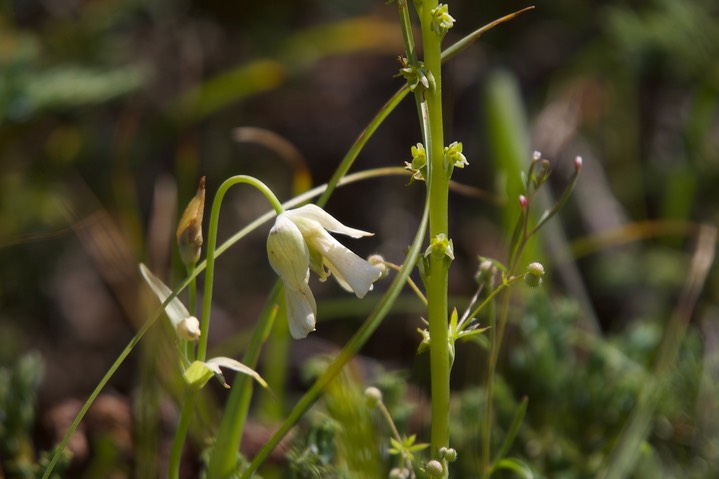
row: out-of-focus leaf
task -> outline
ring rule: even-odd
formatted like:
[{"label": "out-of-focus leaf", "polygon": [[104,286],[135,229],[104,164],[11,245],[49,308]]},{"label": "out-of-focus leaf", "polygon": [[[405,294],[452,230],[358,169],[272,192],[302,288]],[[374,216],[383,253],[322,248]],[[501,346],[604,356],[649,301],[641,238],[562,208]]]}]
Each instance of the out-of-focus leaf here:
[{"label": "out-of-focus leaf", "polygon": [[534,477],[533,473],[529,466],[521,460],[514,458],[505,458],[496,463],[493,469],[496,470],[505,469],[514,472],[518,476],[525,479],[533,479]]},{"label": "out-of-focus leaf", "polygon": [[76,66],[64,66],[54,68],[44,72],[33,74],[26,79],[27,83],[24,92],[30,105],[33,110],[72,107],[103,103],[131,92],[137,89],[147,81],[149,75],[145,68],[138,66],[130,66],[119,69],[105,70]]}]

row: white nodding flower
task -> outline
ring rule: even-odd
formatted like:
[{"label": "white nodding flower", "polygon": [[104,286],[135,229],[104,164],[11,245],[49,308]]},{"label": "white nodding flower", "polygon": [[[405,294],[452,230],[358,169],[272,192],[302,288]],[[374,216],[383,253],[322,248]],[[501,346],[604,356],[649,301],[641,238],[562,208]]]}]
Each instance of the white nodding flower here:
[{"label": "white nodding flower", "polygon": [[293,338],[298,339],[306,337],[309,332],[314,331],[316,320],[316,304],[308,283],[310,269],[316,272],[323,282],[331,273],[345,290],[355,293],[358,298],[363,298],[372,288],[372,283],[381,277],[381,270],[358,256],[332,237],[329,232],[342,234],[355,238],[373,235],[371,233],[347,227],[316,205],[311,204],[279,214],[270,232],[267,244],[268,255],[271,266],[283,281],[290,329]]}]

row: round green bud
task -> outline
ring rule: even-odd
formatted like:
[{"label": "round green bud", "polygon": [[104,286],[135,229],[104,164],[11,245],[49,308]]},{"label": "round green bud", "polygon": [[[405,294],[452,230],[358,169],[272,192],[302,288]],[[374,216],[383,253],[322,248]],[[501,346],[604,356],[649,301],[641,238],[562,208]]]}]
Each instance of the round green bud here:
[{"label": "round green bud", "polygon": [[382,393],[378,388],[374,387],[369,387],[365,389],[364,394],[368,407],[373,409],[377,407],[382,401]]},{"label": "round green bud", "polygon": [[440,477],[444,474],[444,469],[442,463],[436,460],[431,460],[425,465],[425,470],[430,477]]},{"label": "round green bud", "polygon": [[447,460],[449,462],[454,462],[457,458],[457,453],[456,449],[443,447],[438,450],[440,451],[439,452],[440,456]]},{"label": "round green bud", "polygon": [[527,272],[524,278],[527,285],[531,287],[537,287],[541,286],[543,281],[542,278],[545,272],[542,264],[538,262],[534,262],[529,264],[527,268]]}]

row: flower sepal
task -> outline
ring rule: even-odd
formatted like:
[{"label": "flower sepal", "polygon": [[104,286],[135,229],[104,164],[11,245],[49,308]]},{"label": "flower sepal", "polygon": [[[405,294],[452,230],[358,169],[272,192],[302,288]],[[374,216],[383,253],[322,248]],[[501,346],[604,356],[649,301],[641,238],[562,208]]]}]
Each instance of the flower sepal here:
[{"label": "flower sepal", "polygon": [[230,369],[240,373],[248,375],[257,381],[262,387],[267,389],[268,386],[264,379],[255,371],[251,368],[236,360],[226,357],[216,357],[205,362],[197,360],[192,363],[188,369],[184,372],[183,376],[188,385],[194,389],[201,389],[208,381],[214,375],[225,388],[230,388],[220,368]]}]

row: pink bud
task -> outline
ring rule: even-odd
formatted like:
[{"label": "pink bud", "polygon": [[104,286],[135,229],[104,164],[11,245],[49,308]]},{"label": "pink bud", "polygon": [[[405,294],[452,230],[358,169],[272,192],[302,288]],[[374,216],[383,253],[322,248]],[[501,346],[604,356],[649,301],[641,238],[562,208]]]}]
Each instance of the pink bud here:
[{"label": "pink bud", "polygon": [[583,161],[582,157],[581,156],[577,156],[575,159],[574,163],[575,169],[577,172],[581,169]]},{"label": "pink bud", "polygon": [[528,200],[524,195],[520,195],[519,198],[520,207],[524,210],[525,209],[527,209],[528,205]]}]

